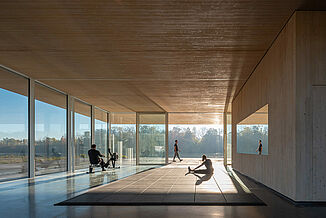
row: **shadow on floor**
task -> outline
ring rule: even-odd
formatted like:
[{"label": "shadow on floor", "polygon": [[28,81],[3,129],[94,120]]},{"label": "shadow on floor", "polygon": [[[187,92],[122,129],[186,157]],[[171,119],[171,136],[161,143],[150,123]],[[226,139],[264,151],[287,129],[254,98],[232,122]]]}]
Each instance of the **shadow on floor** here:
[{"label": "shadow on floor", "polygon": [[177,168],[170,166],[158,168],[143,172],[109,184],[101,186],[91,190],[86,193],[56,204],[57,205],[256,205],[266,205],[251,192],[240,180],[233,171],[224,168],[222,164],[218,163],[214,163],[215,172],[209,173],[202,171],[195,173],[187,174],[188,170],[186,164],[182,167],[179,163]]}]

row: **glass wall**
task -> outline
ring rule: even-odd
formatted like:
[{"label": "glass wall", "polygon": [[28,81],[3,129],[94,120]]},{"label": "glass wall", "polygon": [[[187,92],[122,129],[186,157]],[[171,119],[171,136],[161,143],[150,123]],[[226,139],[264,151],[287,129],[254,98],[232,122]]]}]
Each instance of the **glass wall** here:
[{"label": "glass wall", "polygon": [[[36,82],[34,87],[29,87],[29,79],[23,76],[0,67],[0,178],[0,182],[19,178],[28,177],[29,147],[29,93],[34,91],[35,101],[35,119],[30,120],[32,126],[35,124],[35,143],[32,145],[35,149],[35,176],[51,173],[67,171],[67,158],[68,154],[67,139],[67,95],[41,84],[42,83]],[[88,151],[91,145],[91,127],[92,123],[91,112],[91,106],[78,100],[74,100],[73,107],[74,128],[70,128],[74,133],[74,163],[75,169],[87,168],[89,164]],[[136,113],[129,113],[127,116],[119,114],[113,116],[117,122],[113,122],[112,147],[111,151],[119,153],[121,163],[134,164],[136,159]],[[108,148],[108,113],[98,108],[94,108],[94,140],[97,145],[97,149],[106,156]]]},{"label": "glass wall", "polygon": [[87,168],[89,164],[88,151],[90,149],[91,143],[91,106],[82,102],[75,100],[74,108],[75,114],[75,169],[78,169]]},{"label": "glass wall", "polygon": [[165,122],[165,114],[139,114],[139,164],[165,164],[165,135],[166,131]]},{"label": "glass wall", "polygon": [[178,141],[178,146],[180,150],[179,155],[180,153],[181,158],[200,158],[204,154],[210,158],[223,158],[223,128],[221,125],[203,124],[192,125],[182,124],[173,124],[169,126],[169,157],[173,158],[174,152],[174,145],[176,138]]},{"label": "glass wall", "polygon": [[28,177],[28,96],[28,80],[15,74],[0,69],[0,146],[0,181],[24,177]]},{"label": "glass wall", "polygon": [[[257,154],[268,155],[268,105],[266,105],[237,124],[237,152],[240,153],[253,154]],[[261,152],[259,151],[260,146],[261,148]],[[261,146],[260,145],[261,140]]]},{"label": "glass wall", "polygon": [[191,114],[173,113],[169,113],[169,158],[173,158],[174,154],[174,146],[175,140],[178,140],[179,153],[181,158],[200,158],[204,154],[210,158],[223,158],[223,130],[222,115],[217,114],[203,113],[201,114],[197,113]]},{"label": "glass wall", "polygon": [[118,164],[123,165],[136,164],[136,113],[110,113],[111,125],[111,148],[112,153],[115,152],[119,155],[119,159]]},{"label": "glass wall", "polygon": [[67,159],[66,124],[66,109],[67,99],[65,95],[37,83],[35,85],[35,174],[39,175],[56,172],[66,171],[67,167]]},{"label": "glass wall", "polygon": [[97,150],[99,150],[103,155],[107,156],[108,146],[108,121],[107,116],[108,114],[104,111],[100,109],[96,108],[95,109],[95,120],[94,139],[95,143],[97,146]]}]

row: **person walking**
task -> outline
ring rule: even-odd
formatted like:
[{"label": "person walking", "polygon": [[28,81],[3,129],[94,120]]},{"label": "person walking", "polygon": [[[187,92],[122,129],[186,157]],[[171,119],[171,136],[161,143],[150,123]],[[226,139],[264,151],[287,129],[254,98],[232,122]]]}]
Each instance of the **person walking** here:
[{"label": "person walking", "polygon": [[175,159],[177,156],[178,158],[181,163],[182,159],[180,159],[178,145],[178,140],[175,140],[174,149],[174,153],[173,162],[176,162]]},{"label": "person walking", "polygon": [[259,145],[257,149],[256,150],[257,153],[257,150],[260,156],[262,152],[262,143],[260,139],[259,141]]}]

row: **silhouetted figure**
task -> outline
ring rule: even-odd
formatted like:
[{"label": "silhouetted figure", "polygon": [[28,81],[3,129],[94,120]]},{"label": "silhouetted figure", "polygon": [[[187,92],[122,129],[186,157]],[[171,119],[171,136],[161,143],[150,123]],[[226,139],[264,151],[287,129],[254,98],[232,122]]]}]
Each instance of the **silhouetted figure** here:
[{"label": "silhouetted figure", "polygon": [[[200,165],[193,169],[190,168],[190,166],[188,166],[188,173],[186,173],[186,175],[190,173],[199,174],[212,174],[214,171],[214,169],[212,165],[212,161],[209,159],[207,159],[206,155],[202,155],[202,161],[203,161]],[[201,167],[204,166],[206,167],[206,169],[196,170]]]},{"label": "silhouetted figure", "polygon": [[[97,149],[96,151],[96,144],[92,144],[91,147],[91,148],[88,152],[89,159],[91,164],[99,164],[101,166],[102,170],[103,171],[107,171],[103,168],[108,166],[106,165],[108,164],[105,164],[104,160],[100,157],[105,157],[105,156],[101,154]],[[90,167],[90,174],[92,170],[91,169]]]},{"label": "silhouetted figure", "polygon": [[108,152],[110,155],[110,159],[108,161],[108,166],[111,160],[112,166],[114,168],[115,168],[115,164],[118,158],[118,155],[114,152],[112,155],[110,148],[108,148]]},{"label": "silhouetted figure", "polygon": [[56,161],[59,167],[61,167],[60,161],[61,155],[62,157],[61,153],[57,152],[54,146],[52,149],[52,153],[55,158]]},{"label": "silhouetted figure", "polygon": [[[193,175],[195,175],[198,179],[195,184],[195,185],[199,185],[204,181],[209,181],[213,175],[213,171],[208,171],[205,173],[203,173],[203,171],[200,173],[193,173]],[[199,176],[198,174],[204,174],[203,176]]]},{"label": "silhouetted figure", "polygon": [[259,141],[259,145],[257,149],[256,150],[257,153],[257,150],[260,156],[262,152],[262,143],[260,139]]},{"label": "silhouetted figure", "polygon": [[178,140],[175,140],[174,149],[174,153],[173,162],[176,162],[175,159],[177,156],[179,160],[181,163],[182,159],[180,159],[179,152],[178,144]]}]

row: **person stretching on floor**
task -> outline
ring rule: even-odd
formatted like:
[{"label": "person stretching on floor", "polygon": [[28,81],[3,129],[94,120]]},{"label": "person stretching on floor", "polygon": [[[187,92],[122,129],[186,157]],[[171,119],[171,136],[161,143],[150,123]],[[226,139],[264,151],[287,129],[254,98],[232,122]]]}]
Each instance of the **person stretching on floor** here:
[{"label": "person stretching on floor", "polygon": [[[212,174],[214,170],[213,166],[212,165],[212,161],[209,159],[207,159],[206,155],[202,155],[202,161],[203,161],[200,165],[193,169],[190,168],[190,166],[188,166],[188,173],[186,173],[186,175],[190,173],[205,174]],[[196,170],[202,166],[205,165],[206,169],[198,170]]]}]

